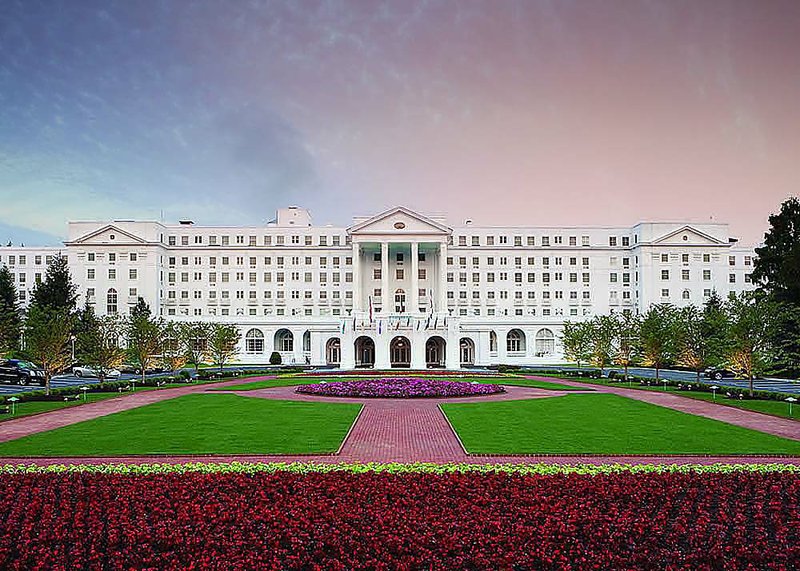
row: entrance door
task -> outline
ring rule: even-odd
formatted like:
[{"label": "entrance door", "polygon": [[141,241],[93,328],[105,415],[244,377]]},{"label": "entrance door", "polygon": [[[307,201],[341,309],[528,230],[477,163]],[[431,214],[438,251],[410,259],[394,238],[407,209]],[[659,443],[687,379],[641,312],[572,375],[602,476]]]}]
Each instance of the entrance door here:
[{"label": "entrance door", "polygon": [[436,336],[428,339],[426,343],[426,365],[430,368],[443,368],[445,365],[445,350],[446,344],[443,338]]},{"label": "entrance door", "polygon": [[370,368],[374,367],[375,359],[375,347],[374,342],[370,337],[362,336],[355,340],[355,366],[358,368]]},{"label": "entrance door", "polygon": [[399,336],[392,339],[390,346],[390,362],[392,368],[409,368],[411,361],[411,348],[410,341],[405,337]]},{"label": "entrance door", "polygon": [[469,366],[474,365],[475,357],[475,345],[471,338],[462,338],[460,341],[460,362],[461,366]]}]

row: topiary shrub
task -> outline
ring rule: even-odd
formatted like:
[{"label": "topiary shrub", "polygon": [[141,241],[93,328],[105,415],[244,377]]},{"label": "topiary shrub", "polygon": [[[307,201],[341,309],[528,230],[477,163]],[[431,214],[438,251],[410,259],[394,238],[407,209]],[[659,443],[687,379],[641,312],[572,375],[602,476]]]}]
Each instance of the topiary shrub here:
[{"label": "topiary shrub", "polygon": [[270,357],[270,364],[273,365],[279,365],[282,363],[282,359],[280,353],[276,351],[273,351]]}]

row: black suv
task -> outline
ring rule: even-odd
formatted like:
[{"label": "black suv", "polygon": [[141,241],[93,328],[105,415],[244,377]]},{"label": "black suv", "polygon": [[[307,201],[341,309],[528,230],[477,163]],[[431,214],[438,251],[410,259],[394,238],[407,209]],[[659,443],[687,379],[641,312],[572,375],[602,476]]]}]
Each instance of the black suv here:
[{"label": "black suv", "polygon": [[7,383],[24,385],[33,384],[45,385],[45,374],[42,369],[27,361],[15,359],[0,360],[0,382]]}]

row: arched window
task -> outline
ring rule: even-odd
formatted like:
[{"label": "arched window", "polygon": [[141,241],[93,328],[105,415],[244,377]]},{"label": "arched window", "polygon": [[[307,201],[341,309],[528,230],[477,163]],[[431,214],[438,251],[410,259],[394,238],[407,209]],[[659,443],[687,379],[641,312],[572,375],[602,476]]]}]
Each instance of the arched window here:
[{"label": "arched window", "polygon": [[246,346],[246,352],[251,353],[263,353],[264,349],[264,335],[259,329],[250,329],[245,336]]},{"label": "arched window", "polygon": [[311,336],[310,331],[306,330],[308,331],[304,331],[302,343],[303,341],[303,351],[306,352],[310,352],[311,350]]},{"label": "arched window", "polygon": [[520,329],[512,329],[507,336],[507,353],[520,353],[525,351],[525,335]]},{"label": "arched window", "polygon": [[690,292],[688,289],[684,289],[682,293],[682,299],[685,300],[689,300],[690,298]]},{"label": "arched window", "polygon": [[469,338],[461,338],[460,343],[460,362],[461,366],[469,366],[474,365],[475,359],[475,345],[473,340]]},{"label": "arched window", "polygon": [[107,293],[107,307],[106,314],[116,314],[118,311],[118,297],[117,292],[114,288],[110,288]]},{"label": "arched window", "polygon": [[491,353],[497,353],[498,349],[498,342],[497,335],[495,331],[491,330],[489,333],[489,349]]},{"label": "arched window", "polygon": [[329,339],[326,343],[326,363],[329,365],[334,365],[338,366],[341,362],[341,342],[338,337]]},{"label": "arched window", "polygon": [[555,349],[555,337],[552,331],[547,328],[543,328],[536,333],[535,342],[535,352],[537,357],[548,356],[554,353]]},{"label": "arched window", "polygon": [[293,352],[293,335],[290,330],[285,329],[281,329],[276,332],[274,342],[275,350],[279,352]]},{"label": "arched window", "polygon": [[405,291],[402,289],[397,289],[395,292],[395,313],[405,313],[406,298]]}]

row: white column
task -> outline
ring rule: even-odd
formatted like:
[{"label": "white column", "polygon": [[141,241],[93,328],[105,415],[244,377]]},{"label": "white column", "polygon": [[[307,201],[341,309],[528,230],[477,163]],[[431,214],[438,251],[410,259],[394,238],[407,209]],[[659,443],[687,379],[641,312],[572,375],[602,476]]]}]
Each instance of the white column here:
[{"label": "white column", "polygon": [[353,276],[353,286],[354,290],[353,295],[354,296],[353,303],[353,312],[354,314],[361,309],[362,305],[361,301],[362,291],[362,287],[360,261],[360,245],[354,241],[352,244]]},{"label": "white column", "polygon": [[447,314],[447,298],[446,294],[447,284],[447,244],[444,242],[440,243],[438,266],[439,266],[439,274],[438,301],[436,305],[436,311]]},{"label": "white column", "polygon": [[412,315],[416,315],[419,311],[419,244],[416,242],[411,242],[411,287],[410,306]]},{"label": "white column", "polygon": [[389,296],[389,245],[386,241],[381,244],[381,262],[382,266],[381,273],[381,286],[382,308],[383,316],[391,313],[392,309],[390,309],[392,301]]}]

